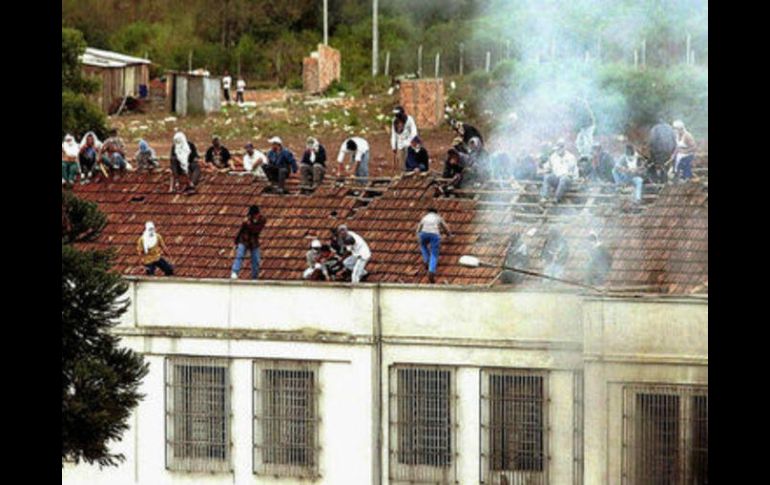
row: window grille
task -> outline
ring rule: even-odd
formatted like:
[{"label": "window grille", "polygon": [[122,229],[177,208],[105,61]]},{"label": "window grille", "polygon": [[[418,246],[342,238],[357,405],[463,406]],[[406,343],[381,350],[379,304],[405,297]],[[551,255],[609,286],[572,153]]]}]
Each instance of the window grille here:
[{"label": "window grille", "polygon": [[455,369],[447,367],[398,365],[390,367],[390,438],[390,479],[394,482],[423,483],[456,483],[456,463],[455,446],[456,440]]},{"label": "window grille", "polygon": [[708,483],[708,391],[707,386],[643,385],[628,385],[624,389],[623,444],[623,484],[634,485],[658,484],[685,485]]},{"label": "window grille", "polygon": [[253,371],[254,395],[254,470],[257,475],[264,475],[315,478],[319,476],[319,459],[320,449],[318,437],[320,421],[318,409],[318,401],[320,390],[318,379],[319,363],[296,361],[255,361]]},{"label": "window grille", "polygon": [[501,483],[542,485],[547,483],[548,456],[547,449],[547,381],[545,373],[540,371],[491,369],[482,371],[481,391],[482,409],[481,427],[482,435],[481,457],[482,465],[482,483],[497,484]]},{"label": "window grille", "polygon": [[168,469],[179,471],[231,472],[230,401],[230,387],[229,364],[227,360],[195,357],[172,357],[166,359],[166,460]]},{"label": "window grille", "polygon": [[574,391],[573,398],[573,414],[574,418],[573,427],[573,485],[583,485],[584,456],[584,378],[584,374],[582,370],[576,370],[573,375],[573,387]]}]

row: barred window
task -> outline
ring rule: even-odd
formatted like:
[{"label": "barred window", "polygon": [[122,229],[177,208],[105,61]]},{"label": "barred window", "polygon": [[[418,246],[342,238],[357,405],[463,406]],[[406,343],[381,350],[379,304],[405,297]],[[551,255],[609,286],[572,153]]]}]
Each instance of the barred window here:
[{"label": "barred window", "polygon": [[455,440],[455,372],[453,368],[429,366],[399,366],[390,367],[390,479],[396,482],[454,483],[456,479]]},{"label": "barred window", "polygon": [[482,401],[482,457],[482,483],[516,483],[543,484],[547,483],[547,407],[546,376],[544,372],[525,370],[512,370],[491,369],[482,371],[481,397]]},{"label": "barred window", "polygon": [[228,360],[191,357],[174,357],[166,359],[166,456],[168,469],[180,471],[195,471],[226,472],[231,471],[230,404],[230,386],[229,365]]},{"label": "barred window", "polygon": [[623,484],[708,484],[708,388],[703,386],[637,385],[631,385],[624,388],[623,465]]},{"label": "barred window", "polygon": [[315,478],[319,476],[319,456],[320,448],[318,438],[320,420],[318,410],[318,398],[320,393],[318,379],[318,364],[312,362],[290,361],[255,361],[253,374],[254,382],[254,470],[256,474],[265,475]]}]

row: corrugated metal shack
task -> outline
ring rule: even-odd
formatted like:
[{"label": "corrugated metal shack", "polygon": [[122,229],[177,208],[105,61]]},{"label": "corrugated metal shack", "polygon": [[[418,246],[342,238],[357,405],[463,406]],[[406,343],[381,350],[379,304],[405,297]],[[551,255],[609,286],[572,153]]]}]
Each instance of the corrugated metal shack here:
[{"label": "corrugated metal shack", "polygon": [[168,110],[182,116],[189,114],[206,114],[221,111],[221,78],[196,74],[186,72],[166,71],[166,101]]},{"label": "corrugated metal shack", "polygon": [[149,67],[152,62],[148,59],[140,58],[109,51],[91,48],[87,48],[81,58],[82,69],[85,75],[99,78],[101,82],[101,90],[91,97],[108,115],[115,105],[120,103],[125,96],[141,97],[142,92],[146,93],[149,85]]}]

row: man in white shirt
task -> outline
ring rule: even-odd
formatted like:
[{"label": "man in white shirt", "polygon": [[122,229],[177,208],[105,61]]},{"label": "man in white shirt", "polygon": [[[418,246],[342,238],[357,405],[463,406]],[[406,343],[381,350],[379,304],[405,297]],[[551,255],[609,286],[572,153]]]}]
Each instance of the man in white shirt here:
[{"label": "man in white shirt", "polygon": [[227,70],[225,70],[224,75],[222,79],[222,84],[224,95],[225,100],[228,105],[231,103],[230,93],[232,82],[232,78]]},{"label": "man in white shirt", "polygon": [[413,117],[407,114],[402,106],[398,106],[393,110],[394,118],[392,123],[391,138],[391,146],[396,159],[396,167],[403,167],[405,162],[408,148],[412,139],[418,135],[417,128]]},{"label": "man in white shirt", "polygon": [[245,80],[241,77],[239,77],[236,86],[237,91],[236,96],[236,102],[240,104],[244,103],[244,94],[246,85]]},{"label": "man in white shirt", "polygon": [[550,157],[544,166],[545,174],[541,191],[541,201],[545,201],[549,197],[551,187],[556,187],[555,198],[556,203],[560,202],[563,196],[569,189],[574,179],[578,178],[578,170],[577,161],[574,155],[565,149],[565,140],[559,139],[556,145],[556,150]]},{"label": "man in white shirt", "polygon": [[252,172],[257,178],[267,178],[262,168],[262,164],[267,163],[267,157],[260,151],[255,149],[252,143],[247,143],[244,148],[245,150],[242,161],[245,172]]},{"label": "man in white shirt", "polygon": [[[341,176],[343,165],[347,154],[350,154],[353,167],[352,171],[355,176],[361,178],[369,176],[368,164],[370,155],[370,148],[368,143],[365,139],[358,137],[351,137],[342,142],[337,160],[338,162],[337,177]],[[350,170],[345,163],[345,173],[347,174]],[[364,181],[359,179],[359,184]]]},{"label": "man in white shirt", "polygon": [[367,243],[361,236],[354,232],[348,230],[347,226],[341,225],[338,229],[338,233],[340,240],[344,243],[346,250],[350,255],[344,259],[343,264],[351,273],[351,282],[355,284],[360,282],[361,278],[369,274],[365,269],[366,265],[371,258],[371,252]]}]

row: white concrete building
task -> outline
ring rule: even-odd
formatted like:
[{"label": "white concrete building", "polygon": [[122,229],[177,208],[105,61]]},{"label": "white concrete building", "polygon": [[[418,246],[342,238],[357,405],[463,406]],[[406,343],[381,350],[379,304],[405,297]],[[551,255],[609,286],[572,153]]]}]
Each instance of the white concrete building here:
[{"label": "white concrete building", "polygon": [[126,346],[143,353],[151,368],[141,387],[146,396],[131,416],[131,429],[113,447],[127,459],[117,468],[64,465],[63,484],[324,484],[487,483],[553,484],[706,483],[708,456],[708,296],[604,295],[558,291],[449,286],[259,282],[201,279],[135,279],[130,281],[131,306],[116,330]]}]

